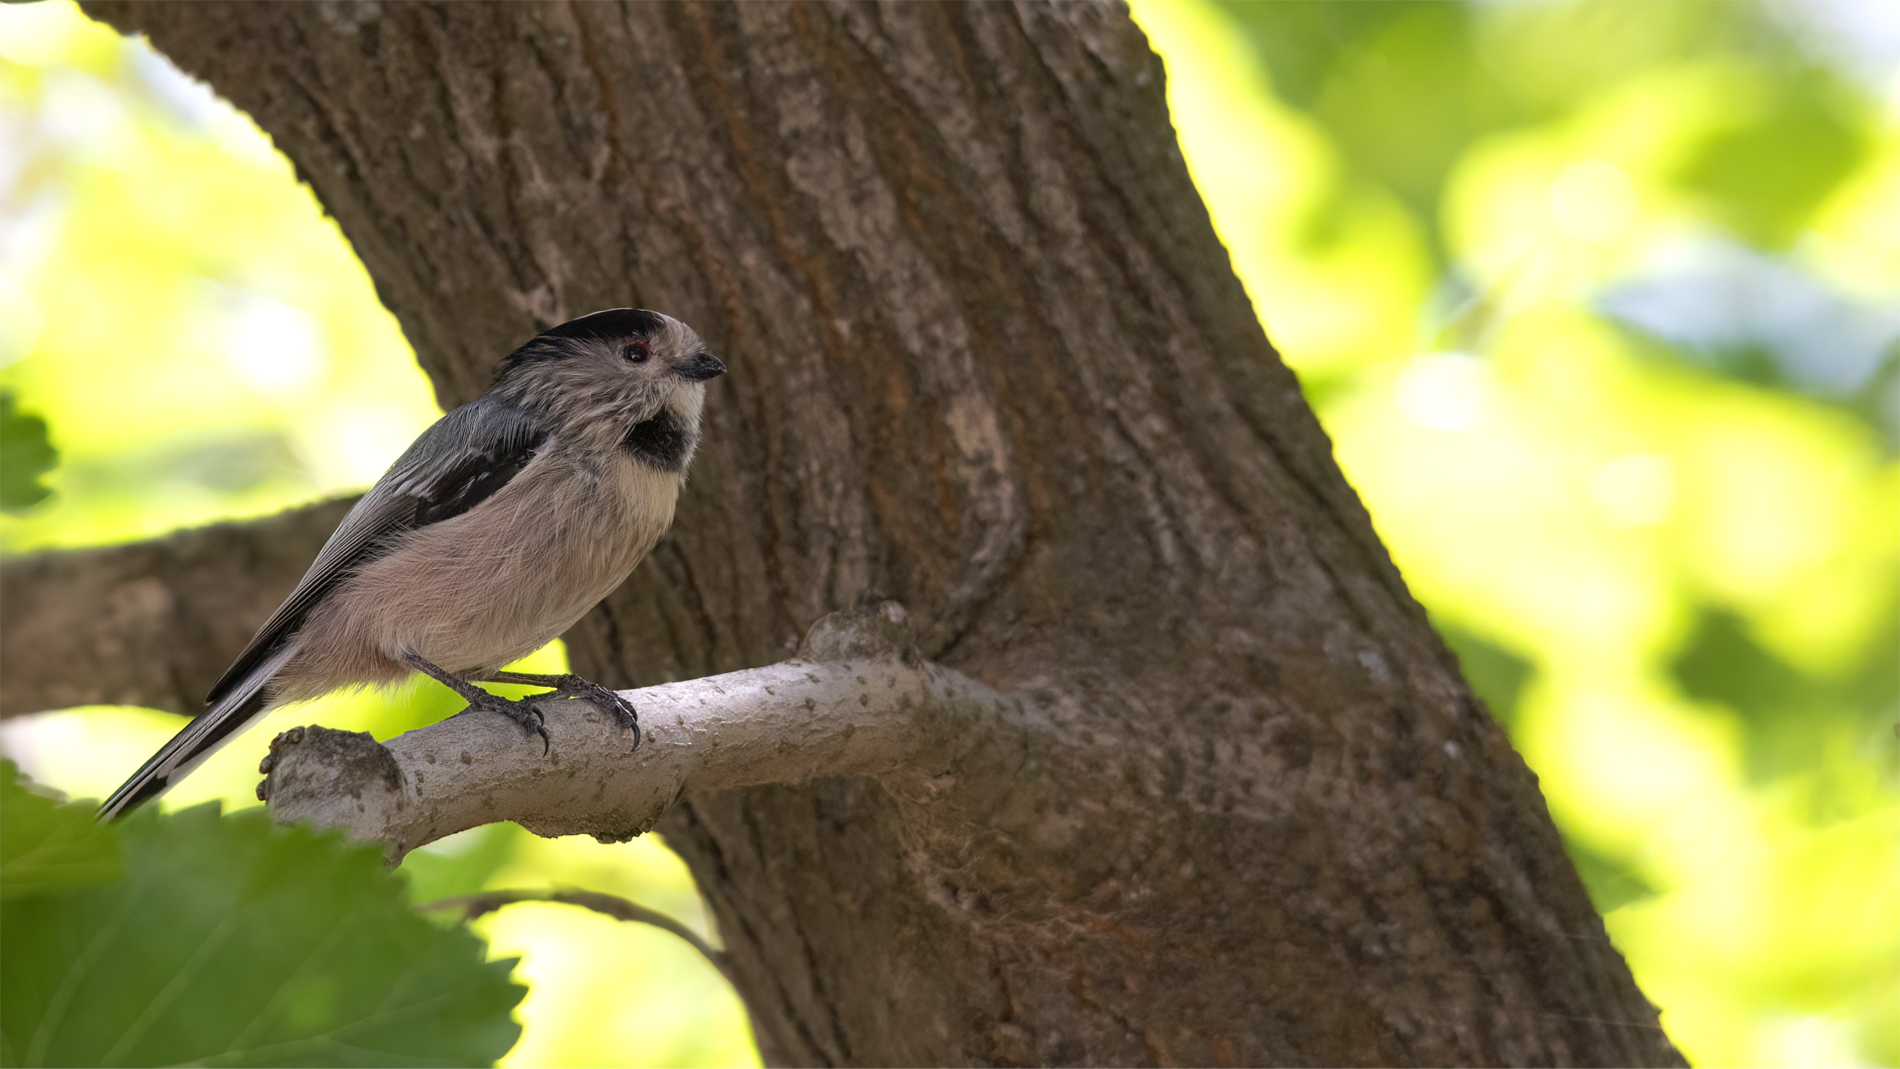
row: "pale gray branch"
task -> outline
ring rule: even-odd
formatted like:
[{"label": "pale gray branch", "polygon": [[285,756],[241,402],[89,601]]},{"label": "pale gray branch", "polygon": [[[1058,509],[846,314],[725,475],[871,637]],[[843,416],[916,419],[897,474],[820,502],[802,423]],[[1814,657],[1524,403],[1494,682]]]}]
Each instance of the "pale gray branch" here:
[{"label": "pale gray branch", "polygon": [[472,711],[378,744],[370,736],[321,728],[296,728],[273,741],[263,793],[276,819],[344,829],[353,839],[382,841],[393,862],[417,847],[467,828],[507,819],[543,836],[586,834],[614,842],[648,831],[680,796],[769,783],[796,784],[827,776],[870,776],[898,790],[926,792],[975,748],[1000,744],[1030,721],[1026,707],[954,671],[919,660],[901,645],[902,609],[888,603],[872,612],[827,616],[806,640],[803,657],[776,665],[625,692],[638,710],[644,737],[637,749],[613,719],[586,701],[556,698],[538,703],[550,741],[547,750],[510,719]]}]

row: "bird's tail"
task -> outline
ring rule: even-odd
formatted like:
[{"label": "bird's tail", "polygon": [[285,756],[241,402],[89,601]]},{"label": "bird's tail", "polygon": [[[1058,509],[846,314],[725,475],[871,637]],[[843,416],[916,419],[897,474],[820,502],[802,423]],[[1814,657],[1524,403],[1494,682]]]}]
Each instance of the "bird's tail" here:
[{"label": "bird's tail", "polygon": [[270,701],[265,686],[298,650],[294,641],[262,660],[250,674],[187,724],[102,804],[97,814],[100,820],[113,820],[161,794],[205,760],[263,712]]}]

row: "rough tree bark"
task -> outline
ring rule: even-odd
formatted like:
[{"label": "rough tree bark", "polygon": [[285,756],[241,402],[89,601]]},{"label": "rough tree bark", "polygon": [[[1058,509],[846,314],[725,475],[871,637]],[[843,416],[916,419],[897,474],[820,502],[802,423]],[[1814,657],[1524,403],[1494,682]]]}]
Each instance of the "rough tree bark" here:
[{"label": "rough tree bark", "polygon": [[1179,157],[1165,108],[1162,67],[1121,9],[1097,5],[137,4],[101,1],[88,10],[155,45],[257,118],[336,215],[450,406],[476,396],[509,344],[566,316],[632,302],[694,323],[734,371],[710,391],[706,439],[671,540],[568,640],[577,668],[615,684],[650,683],[770,664],[820,615],[876,595],[910,609],[924,655],[1036,707],[1054,728],[1005,770],[911,798],[855,776],[686,797],[661,826],[710,899],[767,1059],[782,1064],[1091,1064],[1666,1063],[1678,1060],[1578,883],[1530,774],[1470,692],[1382,549],[1291,377],[1263,336]]}]

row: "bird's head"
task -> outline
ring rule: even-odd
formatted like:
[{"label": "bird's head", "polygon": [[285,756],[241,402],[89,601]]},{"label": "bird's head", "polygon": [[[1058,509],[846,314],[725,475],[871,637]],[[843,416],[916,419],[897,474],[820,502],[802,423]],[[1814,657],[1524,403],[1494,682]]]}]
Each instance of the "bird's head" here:
[{"label": "bird's head", "polygon": [[528,341],[503,360],[493,392],[546,416],[568,433],[622,438],[636,426],[663,417],[696,434],[706,383],[726,370],[690,327],[664,314],[640,309],[620,308],[596,312],[550,328]]}]

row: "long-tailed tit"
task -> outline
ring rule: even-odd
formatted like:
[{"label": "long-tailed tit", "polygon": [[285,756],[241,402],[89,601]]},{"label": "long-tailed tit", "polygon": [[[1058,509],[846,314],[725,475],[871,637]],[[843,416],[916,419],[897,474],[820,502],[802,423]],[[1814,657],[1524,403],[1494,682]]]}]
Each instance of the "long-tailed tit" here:
[{"label": "long-tailed tit", "polygon": [[474,685],[476,681],[537,684],[596,702],[640,739],[633,708],[610,690],[575,676],[533,676],[499,670],[559,636],[621,583],[667,530],[698,436],[706,382],[726,370],[689,327],[667,316],[644,310],[616,309],[591,314],[545,331],[507,356],[489,393],[447,414],[421,435],[348,514],[286,601],[272,615],[209,694],[206,708],[104,802],[100,816],[111,819],[162,793],[268,708],[350,686],[394,683],[419,670],[454,690],[475,708],[504,713],[547,740],[533,706],[500,698]]}]

